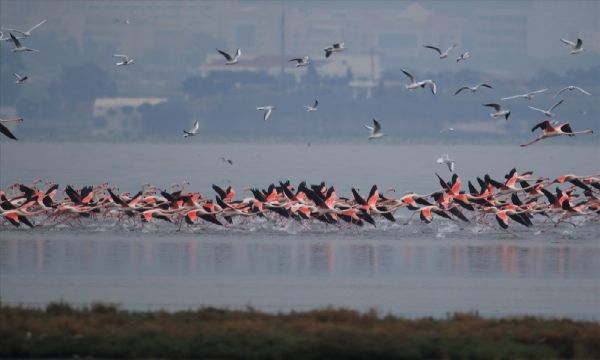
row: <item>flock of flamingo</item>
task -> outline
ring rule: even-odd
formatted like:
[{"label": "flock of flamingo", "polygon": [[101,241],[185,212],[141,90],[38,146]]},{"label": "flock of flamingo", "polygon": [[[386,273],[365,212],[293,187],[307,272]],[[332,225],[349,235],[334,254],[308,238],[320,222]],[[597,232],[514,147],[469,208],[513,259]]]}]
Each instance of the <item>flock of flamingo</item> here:
[{"label": "flock of flamingo", "polygon": [[[468,191],[462,190],[462,181],[455,173],[448,182],[436,173],[441,187],[427,195],[409,192],[399,197],[393,197],[394,189],[388,189],[382,194],[374,184],[367,196],[362,196],[357,188],[351,188],[352,197],[338,197],[335,187],[324,184],[308,185],[304,181],[294,188],[289,181],[270,184],[267,189],[251,188],[243,189],[251,195],[240,200],[235,200],[236,192],[231,187],[223,188],[213,185],[216,195],[214,199],[198,192],[185,191],[186,181],[181,185],[173,185],[169,192],[145,183],[136,194],[119,191],[107,183],[79,188],[68,185],[62,190],[62,199],[57,199],[59,185],[39,180],[30,185],[16,183],[9,186],[6,191],[0,191],[0,216],[3,220],[3,226],[36,226],[77,225],[83,221],[115,223],[136,228],[150,222],[170,224],[177,227],[220,227],[239,228],[261,218],[283,227],[293,220],[307,227],[312,223],[317,222],[341,228],[354,226],[377,225],[377,220],[396,222],[396,213],[403,208],[413,212],[404,223],[409,224],[417,213],[422,221],[428,224],[437,217],[455,222],[472,223],[493,227],[493,217],[503,229],[507,229],[511,221],[526,227],[532,227],[535,219],[539,225],[556,226],[561,223],[575,224],[569,220],[574,217],[582,217],[590,221],[600,221],[600,174],[581,176],[566,174],[552,180],[544,177],[534,177],[531,171],[520,174],[513,168],[501,183],[487,174],[476,179],[476,186],[468,180]],[[45,186],[37,188],[41,182]]]}]

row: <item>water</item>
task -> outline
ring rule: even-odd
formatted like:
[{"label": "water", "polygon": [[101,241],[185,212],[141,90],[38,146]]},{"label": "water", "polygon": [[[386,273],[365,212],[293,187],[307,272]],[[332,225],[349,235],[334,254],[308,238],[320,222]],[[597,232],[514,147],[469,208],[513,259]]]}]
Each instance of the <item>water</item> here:
[{"label": "water", "polygon": [[[406,316],[445,316],[447,312],[476,310],[487,316],[526,314],[600,320],[600,223],[577,219],[577,227],[565,224],[556,228],[539,225],[531,229],[513,225],[509,233],[494,226],[466,225],[463,229],[453,223],[436,219],[431,225],[380,222],[377,228],[340,228],[317,225],[308,229],[291,223],[275,226],[261,223],[224,229],[199,227],[178,232],[174,227],[153,225],[133,231],[110,224],[94,224],[14,230],[4,225],[0,227],[0,294],[3,302],[42,305],[50,301],[64,300],[78,304],[100,301],[116,302],[129,309],[183,309],[205,305],[237,307],[253,306],[268,311],[303,310],[331,305],[363,309],[373,308]],[[464,180],[488,173],[499,179],[514,166],[521,171],[534,170],[536,175],[554,177],[565,173],[590,174],[600,171],[600,154],[595,147],[534,147],[523,149],[507,146],[386,145],[382,144],[333,145],[165,144],[41,144],[4,142],[0,146],[0,183],[4,189],[11,182],[30,182],[35,178],[79,185],[109,182],[125,190],[135,191],[145,181],[167,188],[172,182],[191,181],[189,188],[213,195],[210,184],[232,185],[241,193],[244,186],[266,187],[272,181],[290,178],[294,184],[302,180],[335,184],[339,195],[348,195],[351,185],[359,186],[364,193],[375,182],[383,189],[395,186],[397,195],[405,191],[430,192],[439,187],[434,170],[449,179],[448,169],[434,162],[441,153],[448,153],[457,163],[457,171]],[[233,159],[233,166],[219,162],[220,155]],[[397,217],[404,218],[410,214],[403,210]]]}]

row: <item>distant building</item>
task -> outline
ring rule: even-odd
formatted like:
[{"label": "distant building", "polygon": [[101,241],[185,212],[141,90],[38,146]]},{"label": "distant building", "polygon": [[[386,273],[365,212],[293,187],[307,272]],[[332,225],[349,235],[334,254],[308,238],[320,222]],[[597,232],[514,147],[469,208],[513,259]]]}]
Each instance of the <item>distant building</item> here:
[{"label": "distant building", "polygon": [[94,121],[91,131],[91,135],[95,137],[109,137],[113,136],[124,137],[134,137],[138,135],[142,132],[142,117],[138,110],[141,105],[156,105],[167,102],[167,98],[155,98],[99,98],[95,100],[93,107],[93,115]]}]

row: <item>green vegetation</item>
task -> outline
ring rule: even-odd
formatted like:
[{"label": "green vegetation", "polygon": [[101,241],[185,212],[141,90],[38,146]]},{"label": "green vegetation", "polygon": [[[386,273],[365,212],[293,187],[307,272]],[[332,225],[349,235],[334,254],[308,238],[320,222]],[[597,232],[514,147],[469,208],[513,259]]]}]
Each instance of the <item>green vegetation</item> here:
[{"label": "green vegetation", "polygon": [[531,317],[496,319],[487,319],[474,314],[454,314],[445,319],[426,318],[410,320],[388,315],[383,317],[372,311],[361,313],[353,310],[332,308],[302,312],[279,314],[263,313],[250,308],[245,310],[232,310],[204,308],[195,311],[165,312],[129,312],[112,305],[98,304],[79,309],[64,303],[53,303],[44,310],[5,306],[0,306],[0,357],[57,357],[88,356],[110,358],[199,358],[222,359],[409,359],[415,358],[488,359],[541,358],[600,358],[600,323],[560,319],[542,319]]}]

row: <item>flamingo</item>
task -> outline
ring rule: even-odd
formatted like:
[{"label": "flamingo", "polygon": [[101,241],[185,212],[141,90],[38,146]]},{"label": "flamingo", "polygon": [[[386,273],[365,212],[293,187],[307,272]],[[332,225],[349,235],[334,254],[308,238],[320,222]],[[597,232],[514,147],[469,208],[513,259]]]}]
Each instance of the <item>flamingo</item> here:
[{"label": "flamingo", "polygon": [[521,144],[520,147],[525,147],[542,140],[547,138],[565,135],[570,136],[574,136],[577,134],[592,134],[593,130],[590,129],[574,132],[572,130],[569,123],[559,124],[554,126],[547,120],[537,124],[533,127],[531,131],[534,132],[538,127],[543,131],[542,135],[526,144]]}]

